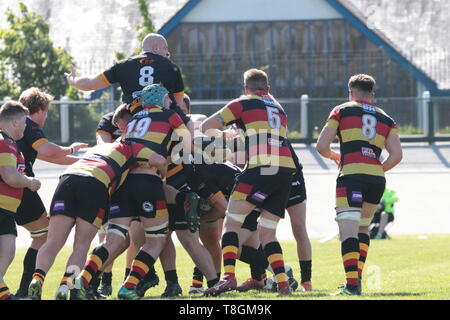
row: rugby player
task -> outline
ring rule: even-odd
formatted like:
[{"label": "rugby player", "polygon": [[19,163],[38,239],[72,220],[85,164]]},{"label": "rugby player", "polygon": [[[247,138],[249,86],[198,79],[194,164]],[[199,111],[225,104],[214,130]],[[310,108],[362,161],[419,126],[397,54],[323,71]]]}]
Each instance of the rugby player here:
[{"label": "rugby player", "polygon": [[[67,168],[61,177],[51,202],[49,230],[47,240],[38,252],[35,272],[28,291],[29,296],[40,299],[46,274],[52,265],[58,253],[64,245],[71,230],[75,226],[75,238],[72,253],[67,262],[65,273],[56,294],[56,299],[63,300],[68,299],[68,292],[73,282],[74,277],[79,273],[85,261],[90,245],[98,230],[106,220],[109,207],[109,198],[125,179],[130,167],[143,152],[145,156],[149,156],[140,144],[124,143],[97,145],[91,149],[78,161]],[[164,171],[165,159],[153,154],[149,161]]]},{"label": "rugby player", "polygon": [[[170,92],[169,96],[173,102],[170,107],[181,116],[181,111],[179,105],[181,105],[184,93],[184,84],[179,67],[169,59],[170,55],[166,39],[161,35],[153,33],[149,33],[142,41],[142,51],[139,55],[131,57],[116,63],[107,70],[95,76],[88,76],[76,77],[74,69],[70,73],[66,73],[66,77],[70,85],[84,91],[99,90],[109,86],[115,83],[119,83],[123,92],[122,101],[125,103],[131,103],[134,98],[138,96],[140,91],[148,85],[160,83]],[[190,123],[187,123],[188,128],[193,134],[193,128]]]},{"label": "rugby player", "polygon": [[283,217],[291,186],[292,175],[295,171],[295,167],[290,150],[286,143],[286,127],[287,117],[282,107],[269,94],[269,87],[267,74],[263,70],[251,69],[244,73],[245,95],[232,101],[201,124],[200,130],[208,136],[222,137],[224,133],[218,129],[236,122],[244,132],[246,138],[248,159],[246,168],[238,178],[227,207],[224,232],[222,239],[224,270],[224,279],[213,287],[205,290],[205,296],[217,296],[223,292],[236,289],[235,265],[242,243],[239,239],[241,227],[246,217],[256,206],[262,209],[258,224],[259,238],[277,279],[277,289],[280,295],[290,295],[291,293],[284,267],[284,261],[281,247],[276,238],[276,230],[278,222]]},{"label": "rugby player", "polygon": [[[362,274],[370,242],[369,231],[369,225],[380,201],[384,191],[386,181],[384,173],[397,165],[402,160],[402,150],[395,121],[380,108],[372,103],[375,96],[374,91],[376,83],[373,77],[363,74],[351,76],[348,83],[349,93],[349,102],[334,107],[317,141],[316,149],[324,158],[328,158],[339,164],[339,173],[336,184],[336,220],[339,228],[341,244],[341,251],[346,278],[346,285],[334,295],[360,295]],[[339,139],[340,153],[331,150],[330,146],[337,134]],[[388,151],[389,155],[382,163],[380,158],[383,147]]]},{"label": "rugby player", "polygon": [[10,293],[9,289],[3,279],[9,266],[13,260],[15,253],[15,242],[17,234],[16,224],[14,218],[16,212],[20,204],[24,189],[27,188],[33,192],[37,191],[41,185],[40,181],[32,177],[28,177],[24,175],[25,167],[25,161],[16,142],[23,137],[26,124],[26,117],[29,113],[28,109],[18,102],[12,101],[8,101],[0,107],[0,215],[0,300],[6,300],[15,299],[14,295]]},{"label": "rugby player", "polygon": [[[80,158],[71,155],[88,146],[88,144],[76,142],[67,147],[60,146],[51,142],[47,139],[43,130],[48,114],[49,106],[53,100],[52,96],[33,87],[28,89],[21,93],[19,100],[30,111],[26,121],[26,126],[23,138],[17,141],[25,160],[26,169],[25,174],[30,177],[34,177],[33,166],[36,158],[48,162],[57,164],[68,165],[72,164]],[[31,244],[24,257],[22,278],[16,296],[21,297],[26,297],[35,267],[37,252],[46,240],[48,229],[48,216],[44,205],[38,193],[25,188],[21,203],[15,216],[16,223],[29,231],[32,239]]]}]

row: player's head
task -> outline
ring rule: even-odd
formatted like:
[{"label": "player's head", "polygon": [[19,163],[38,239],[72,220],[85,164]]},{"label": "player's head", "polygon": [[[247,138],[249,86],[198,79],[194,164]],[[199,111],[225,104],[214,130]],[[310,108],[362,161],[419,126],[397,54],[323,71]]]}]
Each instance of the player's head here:
[{"label": "player's head", "polygon": [[47,118],[49,106],[55,98],[51,95],[39,90],[38,88],[32,87],[22,92],[19,98],[19,102],[23,104],[28,109],[30,114],[34,121],[38,123],[41,127],[44,125]]},{"label": "player's head", "polygon": [[371,101],[375,97],[374,92],[375,87],[376,83],[375,79],[373,77],[366,74],[359,74],[351,76],[348,83],[349,95],[349,100],[364,100]]},{"label": "player's head", "polygon": [[145,37],[142,42],[142,47],[143,51],[152,53],[160,55],[165,57],[169,57],[170,55],[167,42],[164,36],[154,33],[150,33],[145,36]]},{"label": "player's head", "polygon": [[118,107],[117,107],[115,111],[112,119],[112,123],[116,126],[124,133],[128,124],[128,123],[132,117],[132,115],[129,111],[127,107],[127,104],[122,104]]},{"label": "player's head", "polygon": [[190,97],[186,94],[185,93],[182,100],[183,102],[180,106],[181,110],[186,114],[190,114],[191,112],[191,106]]},{"label": "player's head", "polygon": [[24,105],[19,102],[15,101],[9,101],[0,106],[0,129],[6,132],[12,139],[16,140],[20,140],[23,136],[26,124],[26,117],[29,113],[28,109]]},{"label": "player's head", "polygon": [[168,96],[168,91],[163,85],[159,84],[153,84],[147,86],[141,91],[140,96],[142,100],[142,106],[144,107],[152,105],[163,107],[168,107],[170,104],[170,99]]},{"label": "player's head", "polygon": [[254,93],[260,91],[268,91],[269,89],[268,78],[267,74],[263,71],[258,69],[250,69],[246,71],[245,71],[243,76],[244,78],[244,85],[246,94],[250,93]]}]

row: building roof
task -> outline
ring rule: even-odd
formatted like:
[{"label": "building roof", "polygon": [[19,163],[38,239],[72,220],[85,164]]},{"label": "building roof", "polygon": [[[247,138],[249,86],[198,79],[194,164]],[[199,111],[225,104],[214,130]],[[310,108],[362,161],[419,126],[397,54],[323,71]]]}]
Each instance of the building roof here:
[{"label": "building roof", "polygon": [[[374,43],[384,48],[389,56],[418,80],[434,95],[450,95],[450,37],[448,33],[442,32],[442,26],[445,26],[450,15],[450,1],[428,0],[397,1],[385,0],[325,0],[329,5],[342,14],[343,18],[356,28]],[[201,0],[187,0],[175,14],[162,25],[158,32],[164,35],[170,34],[195,7],[206,2]],[[249,17],[250,22],[255,20]]]}]

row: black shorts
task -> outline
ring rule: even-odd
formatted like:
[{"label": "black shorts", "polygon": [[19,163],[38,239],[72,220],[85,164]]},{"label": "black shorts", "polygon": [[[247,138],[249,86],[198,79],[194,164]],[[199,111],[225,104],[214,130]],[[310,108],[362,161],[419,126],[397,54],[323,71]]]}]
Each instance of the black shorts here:
[{"label": "black shorts", "polygon": [[175,231],[178,230],[187,230],[188,228],[187,222],[186,220],[184,208],[179,206],[180,205],[175,205],[169,204],[168,206],[169,218],[169,230]]},{"label": "black shorts", "polygon": [[297,172],[293,177],[291,185],[291,190],[286,208],[289,208],[297,204],[302,203],[307,199],[306,194],[306,190],[304,178],[303,173],[302,171],[297,171]]},{"label": "black shorts", "polygon": [[123,184],[115,193],[111,199],[111,204],[109,214],[109,219],[120,218],[132,218],[137,216],[147,218],[168,218],[168,212],[164,192],[161,179],[157,176],[145,174],[129,174]]},{"label": "black shorts", "polygon": [[24,225],[37,220],[47,211],[38,193],[32,191],[25,187],[23,191],[23,196],[20,204],[14,217],[17,224],[20,226]]},{"label": "black shorts", "polygon": [[246,229],[252,232],[256,231],[257,229],[258,223],[258,219],[261,213],[259,209],[255,209],[248,215],[247,215],[241,227],[241,228]]},{"label": "black shorts", "polygon": [[0,236],[2,235],[6,235],[11,234],[17,236],[17,232],[16,223],[14,217],[9,214],[4,213],[0,211]]},{"label": "black shorts", "polygon": [[257,207],[265,210],[281,218],[284,218],[285,210],[288,200],[291,188],[292,177],[293,177],[291,173],[279,172],[274,175],[261,175],[259,167],[245,171],[238,176],[229,200],[245,200],[253,204]]},{"label": "black shorts", "polygon": [[50,216],[63,215],[76,219],[78,217],[92,224],[99,229],[106,222],[109,208],[109,196],[108,191],[104,184],[92,177],[68,174],[61,177],[52,200],[50,210]]},{"label": "black shorts", "polygon": [[338,178],[336,184],[336,207],[352,207],[361,208],[364,201],[371,204],[378,204],[382,197],[383,193],[385,189],[385,183],[372,183],[364,182],[360,180],[349,177],[344,176]]}]

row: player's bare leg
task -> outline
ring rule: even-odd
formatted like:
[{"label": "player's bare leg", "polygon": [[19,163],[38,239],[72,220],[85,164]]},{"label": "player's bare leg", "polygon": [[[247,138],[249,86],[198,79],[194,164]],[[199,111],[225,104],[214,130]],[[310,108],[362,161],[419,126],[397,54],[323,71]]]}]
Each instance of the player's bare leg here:
[{"label": "player's bare leg", "polygon": [[57,215],[50,218],[49,225],[49,231],[47,236],[47,240],[39,250],[36,260],[36,269],[28,291],[28,295],[39,299],[42,293],[42,289],[46,274],[53,264],[57,255],[64,245],[69,235],[71,230],[75,223],[75,219],[61,215]]},{"label": "player's bare leg", "polygon": [[311,275],[312,249],[306,226],[306,204],[307,203],[303,202],[287,208],[288,213],[290,217],[292,231],[297,244],[297,253],[300,265],[301,273],[301,282],[302,290],[307,291],[312,291]]}]

